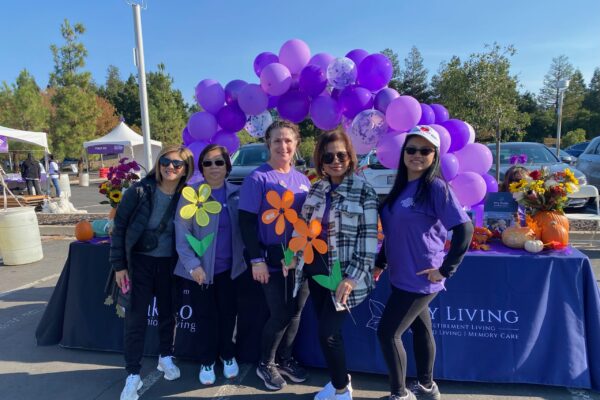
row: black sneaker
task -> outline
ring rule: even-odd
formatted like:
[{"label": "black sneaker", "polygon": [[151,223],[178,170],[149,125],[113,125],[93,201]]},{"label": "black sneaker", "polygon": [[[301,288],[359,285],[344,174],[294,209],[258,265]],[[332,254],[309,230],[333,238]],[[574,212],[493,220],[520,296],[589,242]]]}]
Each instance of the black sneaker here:
[{"label": "black sneaker", "polygon": [[410,389],[415,395],[418,400],[441,400],[441,394],[439,390],[438,385],[433,381],[431,388],[427,388],[422,385],[418,382],[415,382]]},{"label": "black sneaker", "polygon": [[256,370],[257,375],[262,379],[268,389],[273,390],[281,390],[285,385],[286,387],[286,382],[280,374],[275,364],[271,363],[266,364],[260,361]]},{"label": "black sneaker", "polygon": [[305,368],[304,368],[292,357],[281,361],[277,364],[277,368],[280,374],[288,378],[292,381],[296,383],[300,383],[306,381],[308,374]]}]

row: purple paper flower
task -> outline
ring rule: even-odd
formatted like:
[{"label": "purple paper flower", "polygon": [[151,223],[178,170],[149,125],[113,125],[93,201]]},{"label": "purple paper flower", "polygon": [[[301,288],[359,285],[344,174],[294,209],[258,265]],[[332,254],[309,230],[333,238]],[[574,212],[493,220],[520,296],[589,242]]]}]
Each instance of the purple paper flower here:
[{"label": "purple paper flower", "polygon": [[514,154],[516,155],[511,155],[509,162],[513,165],[518,164],[525,164],[527,161],[527,155],[525,154]]}]

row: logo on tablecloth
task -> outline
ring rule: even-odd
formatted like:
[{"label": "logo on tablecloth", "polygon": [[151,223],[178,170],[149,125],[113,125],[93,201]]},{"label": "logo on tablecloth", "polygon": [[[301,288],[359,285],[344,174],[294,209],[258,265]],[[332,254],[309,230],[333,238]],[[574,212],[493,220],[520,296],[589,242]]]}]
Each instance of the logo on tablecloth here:
[{"label": "logo on tablecloth", "polygon": [[[196,333],[196,322],[192,318],[193,314],[193,310],[191,306],[187,304],[183,304],[179,310],[177,316],[176,329],[182,329],[187,330],[192,333]],[[147,322],[148,326],[157,327],[159,323],[158,319],[159,313],[157,305],[156,297],[154,297],[152,301],[148,306],[147,318]]]}]

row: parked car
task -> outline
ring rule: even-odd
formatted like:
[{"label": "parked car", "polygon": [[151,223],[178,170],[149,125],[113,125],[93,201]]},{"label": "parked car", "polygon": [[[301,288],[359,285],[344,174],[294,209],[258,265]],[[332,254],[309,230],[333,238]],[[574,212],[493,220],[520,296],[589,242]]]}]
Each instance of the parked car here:
[{"label": "parked car", "polygon": [[583,152],[578,158],[576,164],[577,169],[581,170],[587,177],[590,184],[595,186],[600,189],[600,135],[592,140]]},{"label": "parked car", "polygon": [[72,173],[77,174],[78,170],[77,166],[80,159],[74,158],[65,157],[61,163],[60,162],[60,167],[61,171],[67,171],[68,173]]},{"label": "parked car", "polygon": [[564,149],[566,152],[575,157],[578,157],[583,153],[590,142],[586,141],[587,142],[578,143],[570,146]]},{"label": "parked car", "polygon": [[[562,149],[560,149],[559,152],[560,156],[559,156],[561,161],[567,164],[574,166],[576,162],[577,158],[577,157],[573,156]],[[555,154],[556,154],[556,148],[547,146],[547,148]]]},{"label": "parked car", "polygon": [[[550,172],[562,171],[568,168],[573,172],[575,176],[579,181],[580,185],[587,185],[587,180],[585,174],[579,170],[563,162],[556,155],[555,149],[551,149],[540,143],[524,142],[509,142],[500,144],[500,183],[503,179],[506,172],[512,165],[510,161],[511,156],[525,154],[527,159],[523,166],[531,170],[543,167],[549,168]],[[569,199],[567,206],[576,208],[585,206],[588,200],[584,198],[582,199]],[[496,170],[496,144],[488,144],[493,156],[493,162],[492,167],[489,172],[490,175],[495,176]]]},{"label": "parked car", "polygon": [[376,192],[380,197],[384,197],[388,195],[393,185],[397,171],[396,169],[389,169],[380,163],[377,157],[376,150],[373,149],[364,157],[359,162],[357,170],[357,174],[362,177],[373,186]]}]

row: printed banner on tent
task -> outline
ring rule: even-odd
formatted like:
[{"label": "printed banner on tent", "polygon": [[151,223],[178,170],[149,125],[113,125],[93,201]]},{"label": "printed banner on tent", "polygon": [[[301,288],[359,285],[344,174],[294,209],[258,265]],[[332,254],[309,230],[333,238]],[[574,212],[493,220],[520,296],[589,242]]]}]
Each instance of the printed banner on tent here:
[{"label": "printed banner on tent", "polygon": [[124,145],[104,144],[103,145],[99,145],[91,146],[87,148],[87,152],[90,154],[116,154],[123,153],[124,149]]},{"label": "printed banner on tent", "polygon": [[8,141],[6,137],[4,136],[0,136],[0,153],[8,153],[9,150],[8,145]]}]

